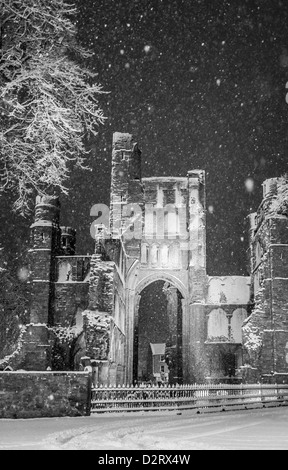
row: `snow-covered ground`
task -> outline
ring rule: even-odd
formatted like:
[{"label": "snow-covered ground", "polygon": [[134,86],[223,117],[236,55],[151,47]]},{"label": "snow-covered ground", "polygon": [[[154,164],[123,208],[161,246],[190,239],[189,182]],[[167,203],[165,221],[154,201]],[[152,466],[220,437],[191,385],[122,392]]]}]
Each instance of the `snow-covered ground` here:
[{"label": "snow-covered ground", "polygon": [[27,420],[0,420],[0,450],[10,449],[17,450],[42,450],[46,449],[51,450],[57,449],[64,450],[157,450],[183,450],[244,449],[288,449],[288,406],[279,408],[259,409],[244,411],[232,411],[202,414],[197,414],[192,411],[186,411],[181,414],[174,412],[159,413],[154,412],[143,414],[137,413],[122,415],[116,414],[74,418],[47,418]]}]

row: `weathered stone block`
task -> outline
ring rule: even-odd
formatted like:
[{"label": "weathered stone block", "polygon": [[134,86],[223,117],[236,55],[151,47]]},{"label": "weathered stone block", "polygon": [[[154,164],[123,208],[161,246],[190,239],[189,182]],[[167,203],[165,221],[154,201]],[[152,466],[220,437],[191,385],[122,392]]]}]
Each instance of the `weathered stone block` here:
[{"label": "weathered stone block", "polygon": [[89,414],[89,408],[91,384],[91,378],[89,374],[85,372],[80,373],[70,372],[59,373],[55,372],[0,372],[0,418],[27,418],[50,417],[73,416],[83,416]]},{"label": "weathered stone block", "polygon": [[275,331],[275,356],[276,368],[275,372],[280,373],[288,373],[288,330],[277,330],[279,331]]},{"label": "weathered stone block", "polygon": [[274,277],[284,278],[288,280],[288,245],[286,246],[282,245],[278,245],[270,248],[270,252],[273,260],[272,267],[273,278]]},{"label": "weathered stone block", "polygon": [[271,218],[270,221],[270,242],[274,244],[288,244],[288,218],[283,216],[281,217],[277,216],[279,217]]},{"label": "weathered stone block", "polygon": [[57,283],[55,286],[55,300],[54,315],[53,324],[56,325],[70,327],[74,325],[76,320],[76,316],[78,309],[84,310],[88,305],[88,299],[89,283],[62,283],[64,284]]}]

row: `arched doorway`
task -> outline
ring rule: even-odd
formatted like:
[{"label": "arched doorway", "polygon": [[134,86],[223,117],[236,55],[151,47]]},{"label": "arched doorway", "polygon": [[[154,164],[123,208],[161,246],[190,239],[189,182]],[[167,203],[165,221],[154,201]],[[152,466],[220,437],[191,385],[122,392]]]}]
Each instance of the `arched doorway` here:
[{"label": "arched doorway", "polygon": [[163,279],[153,281],[142,288],[138,295],[138,302],[135,310],[134,329],[133,360],[133,383],[146,382],[182,383],[183,379],[182,362],[182,302],[183,296],[177,287],[172,283]]}]

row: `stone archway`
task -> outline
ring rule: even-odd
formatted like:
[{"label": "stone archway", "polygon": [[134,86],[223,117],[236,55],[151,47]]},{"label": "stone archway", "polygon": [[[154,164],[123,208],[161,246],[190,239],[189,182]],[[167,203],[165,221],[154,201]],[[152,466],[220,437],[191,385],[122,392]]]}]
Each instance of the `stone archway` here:
[{"label": "stone archway", "polygon": [[187,329],[186,327],[188,322],[188,292],[182,280],[178,278],[174,274],[163,271],[157,271],[146,273],[139,273],[139,266],[135,265],[133,269],[130,271],[130,275],[127,280],[126,289],[126,304],[127,308],[126,335],[126,383],[132,383],[135,378],[134,347],[135,349],[135,326],[137,325],[140,302],[141,302],[141,292],[151,284],[157,281],[162,281],[178,291],[180,299],[182,320],[182,356],[182,371],[185,367],[185,364],[188,360]]},{"label": "stone archway", "polygon": [[[133,353],[133,382],[171,383],[182,383],[182,296],[179,290],[169,282],[162,280],[158,280],[148,284],[143,288],[135,306]],[[162,352],[155,353],[155,349],[161,348]],[[154,350],[154,357],[152,350]]]},{"label": "stone archway", "polygon": [[172,285],[174,285],[180,292],[183,298],[186,298],[188,295],[187,290],[184,285],[182,281],[176,276],[173,274],[163,271],[156,271],[152,273],[149,273],[140,280],[135,287],[135,293],[139,295],[144,288],[150,284],[156,281],[161,280],[168,282]]}]

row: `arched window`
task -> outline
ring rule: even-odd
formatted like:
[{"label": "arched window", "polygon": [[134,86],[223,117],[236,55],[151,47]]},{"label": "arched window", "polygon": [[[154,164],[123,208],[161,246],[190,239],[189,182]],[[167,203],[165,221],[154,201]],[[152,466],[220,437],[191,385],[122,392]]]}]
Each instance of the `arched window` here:
[{"label": "arched window", "polygon": [[145,207],[145,237],[150,238],[154,237],[153,236],[154,220],[153,209],[153,205],[151,204],[147,204]]},{"label": "arched window", "polygon": [[169,263],[169,259],[168,256],[169,252],[168,251],[168,247],[165,243],[161,248],[161,264],[163,267],[167,267]]},{"label": "arched window", "polygon": [[147,264],[148,260],[148,245],[146,243],[142,243],[141,248],[141,263],[143,264]]},{"label": "arched window", "polygon": [[174,239],[179,234],[178,219],[178,213],[176,208],[173,204],[169,204],[165,206],[164,211],[164,233],[167,238]]},{"label": "arched window", "polygon": [[58,282],[67,282],[72,281],[72,267],[70,263],[66,261],[61,261],[58,265]]},{"label": "arched window", "polygon": [[180,247],[178,243],[173,243],[169,248],[169,264],[173,267],[177,267],[179,266],[180,258]]},{"label": "arched window", "polygon": [[150,255],[150,261],[152,265],[158,265],[159,258],[158,260],[159,253],[159,250],[158,245],[153,244],[151,248]]},{"label": "arched window", "polygon": [[220,308],[211,311],[208,317],[208,341],[222,342],[229,341],[228,332],[228,319],[226,314],[224,310]]},{"label": "arched window", "polygon": [[244,321],[247,317],[247,311],[243,308],[237,308],[233,313],[231,320],[231,341],[237,343],[242,344],[242,326]]}]

